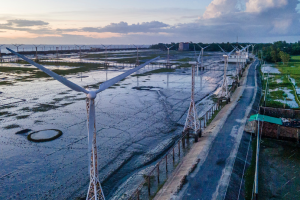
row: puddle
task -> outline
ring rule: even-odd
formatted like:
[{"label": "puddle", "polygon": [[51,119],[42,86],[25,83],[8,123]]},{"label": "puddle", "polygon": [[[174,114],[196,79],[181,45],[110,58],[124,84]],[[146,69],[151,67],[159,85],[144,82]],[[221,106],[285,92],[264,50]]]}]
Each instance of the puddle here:
[{"label": "puddle", "polygon": [[35,142],[45,142],[54,140],[58,138],[62,135],[62,131],[54,129],[50,129],[48,130],[43,130],[35,132],[32,133],[27,136],[28,140]]}]

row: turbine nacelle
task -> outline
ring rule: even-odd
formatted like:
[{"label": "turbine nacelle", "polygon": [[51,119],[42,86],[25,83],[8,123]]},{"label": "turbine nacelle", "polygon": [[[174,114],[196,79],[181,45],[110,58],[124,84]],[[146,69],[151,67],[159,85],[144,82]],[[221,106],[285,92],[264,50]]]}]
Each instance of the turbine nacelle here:
[{"label": "turbine nacelle", "polygon": [[97,95],[97,92],[95,91],[89,91],[87,95],[88,98],[91,99],[95,99]]}]

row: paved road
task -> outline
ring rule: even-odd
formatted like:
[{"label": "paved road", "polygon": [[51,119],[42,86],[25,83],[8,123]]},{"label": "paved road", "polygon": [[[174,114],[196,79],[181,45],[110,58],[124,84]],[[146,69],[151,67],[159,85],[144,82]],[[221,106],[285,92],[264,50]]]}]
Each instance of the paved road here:
[{"label": "paved road", "polygon": [[255,66],[258,62],[254,62],[249,69],[247,81],[245,89],[241,98],[236,106],[228,117],[224,125],[216,137],[212,145],[209,153],[205,161],[198,171],[195,172],[187,177],[188,182],[187,186],[180,195],[181,199],[189,199],[193,200],[202,199],[206,200],[211,199],[222,199],[226,191],[226,187],[222,184],[220,180],[222,176],[225,172],[226,163],[229,163],[232,158],[233,149],[234,149],[238,141],[238,130],[245,123],[241,120],[245,117],[247,108],[251,103],[252,99],[255,93]]}]

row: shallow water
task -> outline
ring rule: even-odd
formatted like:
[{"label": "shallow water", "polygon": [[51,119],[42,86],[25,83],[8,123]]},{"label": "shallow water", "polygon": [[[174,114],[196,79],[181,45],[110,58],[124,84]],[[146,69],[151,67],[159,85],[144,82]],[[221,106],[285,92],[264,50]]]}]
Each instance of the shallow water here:
[{"label": "shallow water", "polygon": [[[0,139],[0,159],[1,163],[0,178],[0,199],[72,199],[85,196],[89,182],[88,169],[88,162],[85,95],[71,90],[58,82],[51,79],[40,78],[29,82],[18,82],[11,86],[0,86],[0,95],[1,101],[0,112],[5,112],[0,117],[1,124]],[[96,99],[96,117],[99,175],[105,194],[108,198],[117,199],[126,192],[134,189],[143,179],[142,174],[151,168],[154,163],[181,133],[190,101],[191,81],[190,68],[182,68],[170,73],[160,73],[144,76],[130,76],[117,84],[99,94]],[[206,95],[217,92],[222,80],[222,63],[214,71],[201,71],[196,79],[195,97],[199,114],[204,113],[213,102],[208,97],[201,101]],[[129,68],[125,67],[124,69],[115,68],[108,71],[94,71],[81,74],[85,77],[81,81],[76,74],[65,76],[70,80],[82,86],[97,89],[98,83],[117,76]],[[47,129],[60,129],[64,134],[54,141],[42,143],[34,143],[27,140],[27,133],[21,134],[14,133],[25,129],[35,131]],[[157,69],[157,66],[147,66],[139,71],[138,74]],[[235,65],[230,65],[228,74],[233,73]],[[153,88],[148,90],[134,89],[141,87],[148,87]],[[219,55],[209,59],[221,60]]]},{"label": "shallow water", "polygon": [[276,68],[271,65],[267,65],[267,64],[262,67],[262,72],[265,73],[271,73],[280,74],[281,72]]}]

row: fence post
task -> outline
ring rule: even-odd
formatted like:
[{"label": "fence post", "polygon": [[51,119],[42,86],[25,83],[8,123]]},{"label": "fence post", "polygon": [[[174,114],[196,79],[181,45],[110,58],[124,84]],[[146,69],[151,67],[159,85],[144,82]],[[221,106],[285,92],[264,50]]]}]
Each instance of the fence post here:
[{"label": "fence post", "polygon": [[157,171],[158,181],[158,185],[160,181],[159,178],[159,163],[157,166]]},{"label": "fence post", "polygon": [[179,156],[180,159],[180,142],[178,142],[178,146]]},{"label": "fence post", "polygon": [[202,121],[200,117],[200,129],[202,128],[201,125],[202,127],[201,123]]},{"label": "fence post", "polygon": [[174,147],[173,149],[173,165],[175,161],[175,156]]},{"label": "fence post", "polygon": [[139,195],[140,191],[138,189],[137,194],[137,200],[140,200]]},{"label": "fence post", "polygon": [[168,172],[167,161],[167,155],[165,156],[166,162],[165,160],[166,164],[166,172]]},{"label": "fence post", "polygon": [[150,174],[148,177],[148,194],[150,197]]}]

